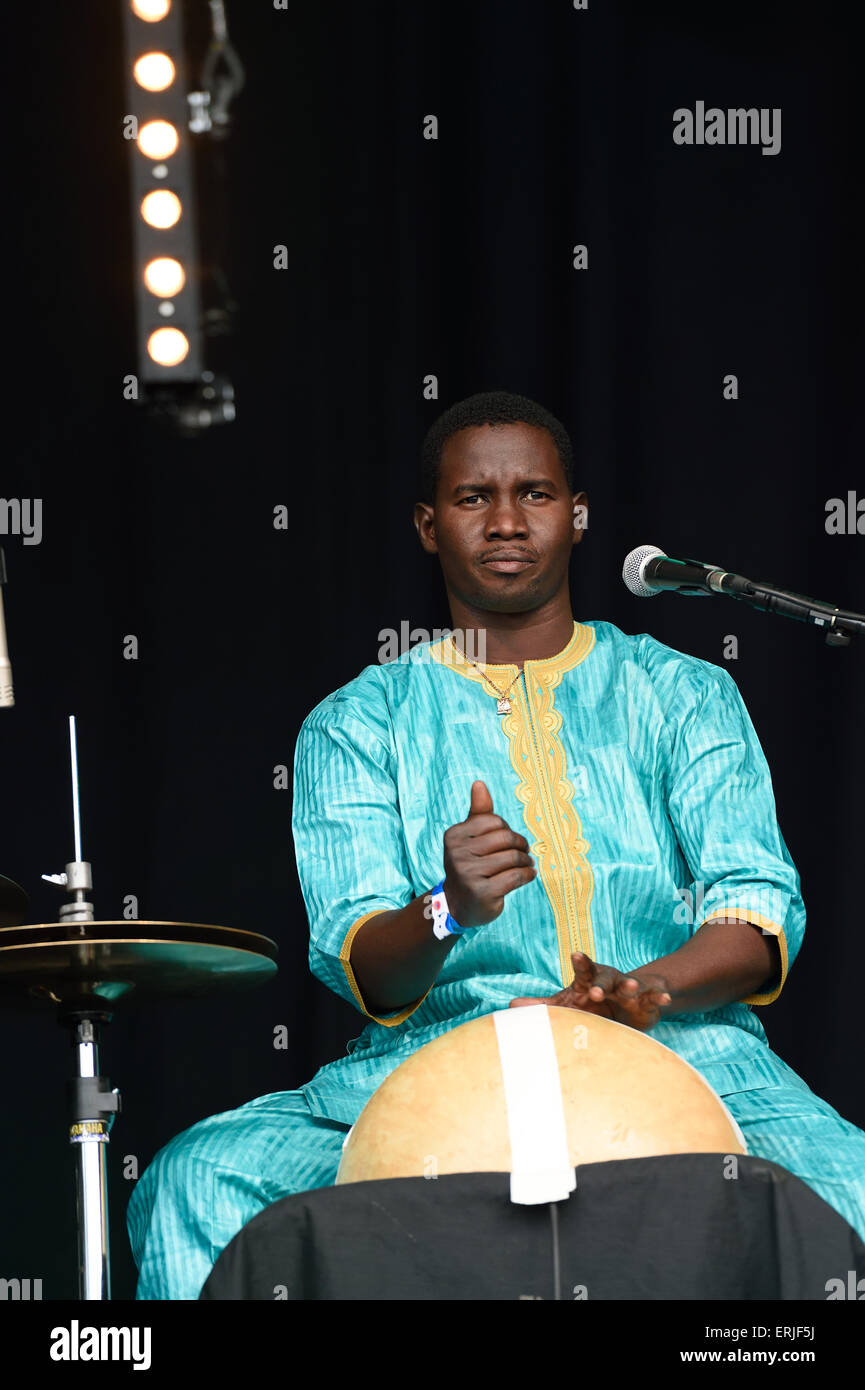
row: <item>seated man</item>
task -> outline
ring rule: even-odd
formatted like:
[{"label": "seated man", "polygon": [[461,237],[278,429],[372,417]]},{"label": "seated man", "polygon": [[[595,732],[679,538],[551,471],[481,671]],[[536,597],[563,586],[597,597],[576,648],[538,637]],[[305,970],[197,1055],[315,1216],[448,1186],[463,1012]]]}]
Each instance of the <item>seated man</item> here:
[{"label": "seated man", "polygon": [[[359,1038],[298,1091],[268,1095],[192,1126],[161,1150],[138,1183],[129,1205],[129,1233],[140,1272],[137,1298],[196,1298],[223,1246],[264,1206],[286,1195],[334,1183],[345,1135],[378,1085],[409,1054],[449,1028],[522,999],[542,999],[602,1014],[650,1034],[692,1064],[726,1102],[752,1154],[774,1161],[803,1179],[865,1237],[865,1135],[819,1098],[771,1049],[753,1008],[775,1000],[804,937],[804,910],[796,871],[778,828],[769,770],[735,683],[723,669],[600,621],[574,622],[569,596],[568,559],[583,534],[586,494],[575,490],[570,440],[558,420],[527,399],[498,392],[469,398],[439,417],[424,442],[422,496],[414,518],[422,547],[441,562],[455,631],[384,665],[371,665],[313,709],[302,725],[296,749],[293,825],[300,879],[309,918],[311,970],[370,1020]],[[434,888],[449,912],[431,910]]]}]

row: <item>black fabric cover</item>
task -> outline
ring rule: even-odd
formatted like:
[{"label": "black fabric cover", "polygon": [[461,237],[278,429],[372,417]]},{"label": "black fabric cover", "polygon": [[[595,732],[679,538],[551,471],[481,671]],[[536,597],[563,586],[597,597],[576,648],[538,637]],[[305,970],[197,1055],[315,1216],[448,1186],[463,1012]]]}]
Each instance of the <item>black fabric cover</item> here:
[{"label": "black fabric cover", "polygon": [[827,1299],[827,1281],[865,1273],[865,1247],[851,1226],[804,1183],[776,1164],[753,1157],[738,1157],[738,1177],[724,1178],[721,1155],[700,1154],[640,1158],[586,1165],[577,1169],[577,1188],[568,1201],[532,1207],[514,1205],[509,1198],[510,1174],[482,1173],[386,1180],[323,1188],[287,1197],[269,1206],[246,1225],[222,1252],[199,1296],[204,1300],[455,1299],[569,1299],[698,1300]]}]

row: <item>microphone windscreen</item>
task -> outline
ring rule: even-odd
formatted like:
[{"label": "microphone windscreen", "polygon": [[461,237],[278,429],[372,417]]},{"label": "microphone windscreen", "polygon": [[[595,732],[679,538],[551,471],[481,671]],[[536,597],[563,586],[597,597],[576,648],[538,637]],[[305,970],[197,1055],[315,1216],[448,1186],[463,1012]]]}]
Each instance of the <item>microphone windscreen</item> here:
[{"label": "microphone windscreen", "polygon": [[664,552],[654,545],[643,545],[632,550],[626,557],[622,573],[623,581],[631,593],[638,597],[650,597],[656,595],[660,590],[650,587],[642,577],[642,569],[646,560],[654,556],[664,556]]}]

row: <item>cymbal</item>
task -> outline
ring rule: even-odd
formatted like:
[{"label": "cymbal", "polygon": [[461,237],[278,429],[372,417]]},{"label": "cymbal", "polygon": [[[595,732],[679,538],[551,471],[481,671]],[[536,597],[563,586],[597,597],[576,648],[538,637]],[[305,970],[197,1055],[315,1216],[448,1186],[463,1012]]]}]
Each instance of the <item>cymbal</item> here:
[{"label": "cymbal", "polygon": [[13,926],[19,924],[26,914],[29,904],[29,898],[25,890],[12,880],[0,875],[0,927]]},{"label": "cymbal", "polygon": [[222,993],[263,983],[277,973],[278,945],[266,936],[245,930],[204,924],[125,919],[121,921],[60,922],[0,928],[0,1004],[13,1007],[68,1004],[106,1008],[110,1011],[139,999],[171,996],[192,997]]}]

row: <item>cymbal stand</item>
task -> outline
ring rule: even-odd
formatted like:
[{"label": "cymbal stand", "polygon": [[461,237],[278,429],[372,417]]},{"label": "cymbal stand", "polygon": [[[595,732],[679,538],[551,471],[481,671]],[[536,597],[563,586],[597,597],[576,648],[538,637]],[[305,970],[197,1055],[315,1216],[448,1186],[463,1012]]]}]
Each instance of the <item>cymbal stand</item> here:
[{"label": "cymbal stand", "polygon": [[[58,1014],[58,1021],[70,1030],[75,1056],[75,1075],[67,1084],[69,1108],[69,1142],[76,1147],[76,1215],[78,1239],[78,1276],[80,1300],[110,1300],[110,1256],[106,1156],[110,1128],[121,1107],[119,1091],[99,1071],[99,1027],[110,1022],[113,1015],[107,1009],[95,1007],[92,999],[79,1005],[67,1000]],[[64,888],[73,899],[60,907],[60,919],[73,922],[94,921],[93,904],[85,899],[92,886],[91,864],[82,859],[75,716],[69,716],[75,859],[65,865],[65,873],[41,877]]]}]

